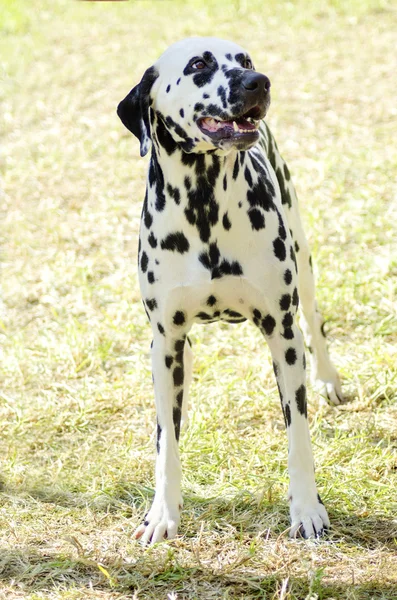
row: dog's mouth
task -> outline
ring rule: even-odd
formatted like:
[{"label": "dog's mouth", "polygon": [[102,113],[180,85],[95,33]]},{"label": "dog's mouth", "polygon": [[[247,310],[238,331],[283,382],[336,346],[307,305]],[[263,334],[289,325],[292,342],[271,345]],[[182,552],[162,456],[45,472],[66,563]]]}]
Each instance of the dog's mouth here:
[{"label": "dog's mouth", "polygon": [[197,120],[197,124],[201,131],[216,141],[227,139],[234,140],[239,140],[247,138],[257,138],[260,121],[264,116],[263,111],[259,106],[255,106],[245,113],[243,115],[226,120],[222,120],[212,117],[204,117]]}]

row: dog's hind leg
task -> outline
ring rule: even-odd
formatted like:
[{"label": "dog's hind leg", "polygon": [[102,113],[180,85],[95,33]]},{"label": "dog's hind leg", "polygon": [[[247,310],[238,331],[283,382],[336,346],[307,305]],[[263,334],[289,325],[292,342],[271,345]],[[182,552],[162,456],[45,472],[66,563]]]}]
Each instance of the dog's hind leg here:
[{"label": "dog's hind leg", "polygon": [[310,355],[311,376],[314,387],[320,394],[332,404],[336,405],[343,402],[343,397],[340,380],[336,369],[332,362],[327,348],[323,317],[319,311],[315,297],[315,285],[310,250],[303,230],[296,200],[290,209],[286,211],[294,241],[294,252],[298,273],[298,289],[301,309],[300,316],[300,323]]}]

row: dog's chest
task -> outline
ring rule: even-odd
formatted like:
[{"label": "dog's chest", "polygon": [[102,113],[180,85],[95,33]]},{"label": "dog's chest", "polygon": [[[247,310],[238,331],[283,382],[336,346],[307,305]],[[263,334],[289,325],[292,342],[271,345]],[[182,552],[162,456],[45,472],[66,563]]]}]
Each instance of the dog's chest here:
[{"label": "dog's chest", "polygon": [[[254,295],[254,287],[263,288],[263,282],[268,272],[266,265],[279,262],[275,256],[275,239],[284,247],[287,236],[277,184],[269,163],[257,153],[237,153],[232,164],[222,165],[216,157],[205,156],[205,164],[190,166],[175,162],[173,170],[163,168],[158,164],[150,165],[148,187],[142,214],[139,260],[140,284],[144,297],[155,293],[174,297],[175,305],[189,297],[189,302],[197,301],[200,306],[208,297],[216,296],[223,305],[226,318],[238,309],[242,299],[246,300]],[[218,309],[215,319],[220,316]]]}]

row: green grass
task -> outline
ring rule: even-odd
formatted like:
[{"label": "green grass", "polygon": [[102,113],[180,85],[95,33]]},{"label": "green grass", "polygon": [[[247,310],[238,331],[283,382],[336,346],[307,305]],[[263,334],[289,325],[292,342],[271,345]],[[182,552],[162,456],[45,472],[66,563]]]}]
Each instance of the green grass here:
[{"label": "green grass", "polygon": [[[236,599],[395,599],[397,594],[397,368],[397,252],[395,52],[397,13],[388,1],[201,2],[135,1],[115,3],[0,0],[0,90],[2,253],[3,302],[0,306],[0,447],[2,459],[0,554],[0,599]],[[327,321],[331,353],[341,373],[350,402],[339,408],[323,407],[312,391],[309,410],[319,489],[331,516],[333,532],[323,543],[288,540],[286,440],[269,353],[257,331],[251,325],[197,327],[192,331],[195,359],[189,427],[181,439],[185,505],[179,539],[144,551],[131,535],[153,495],[155,415],[149,361],[150,330],[139,297],[136,270],[137,237],[147,161],[139,158],[138,144],[122,126],[114,112],[117,104],[170,42],[199,33],[233,39],[249,49],[257,66],[272,79],[273,103],[267,120],[292,171],[316,265],[319,303]]]}]

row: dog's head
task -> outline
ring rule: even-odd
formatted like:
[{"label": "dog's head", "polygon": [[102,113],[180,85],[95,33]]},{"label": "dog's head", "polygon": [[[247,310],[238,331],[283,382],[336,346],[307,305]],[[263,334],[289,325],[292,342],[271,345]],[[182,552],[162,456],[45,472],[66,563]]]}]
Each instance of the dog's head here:
[{"label": "dog's head", "polygon": [[141,81],[118,105],[118,115],[126,127],[140,140],[142,157],[148,152],[151,140],[163,147],[169,155],[178,147],[187,152],[201,153],[216,150],[227,152],[234,147],[240,150],[245,150],[254,145],[259,139],[258,129],[260,120],[264,118],[270,103],[270,81],[266,76],[255,71],[251,58],[246,51],[236,44],[214,38],[190,38],[174,44],[166,50],[154,65],[145,72]]}]

